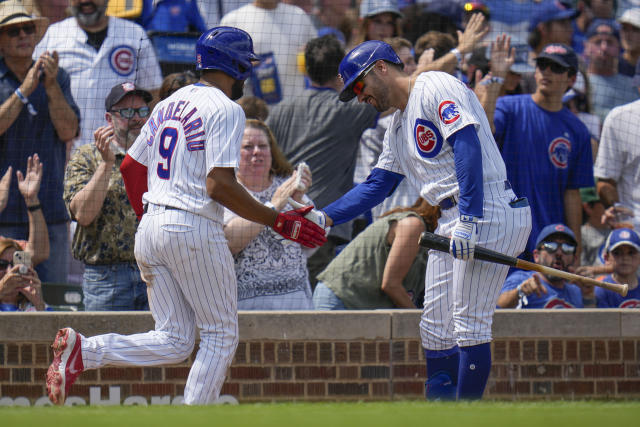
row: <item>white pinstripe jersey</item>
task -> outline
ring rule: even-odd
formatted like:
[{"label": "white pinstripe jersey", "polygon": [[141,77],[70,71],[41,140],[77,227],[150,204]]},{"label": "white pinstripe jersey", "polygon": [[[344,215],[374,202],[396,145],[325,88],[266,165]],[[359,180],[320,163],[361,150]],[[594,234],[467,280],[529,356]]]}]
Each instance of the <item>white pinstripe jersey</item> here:
[{"label": "white pinstripe jersey", "polygon": [[386,130],[382,152],[375,167],[403,174],[413,187],[420,190],[421,196],[431,204],[436,205],[442,200],[450,196],[458,197],[459,189],[455,168],[453,149],[446,139],[459,130],[469,125],[474,125],[481,145],[483,177],[484,183],[506,180],[506,168],[492,134],[485,112],[474,93],[459,80],[444,72],[428,72],[422,74],[417,78],[404,111],[398,111],[394,114],[391,126]]},{"label": "white pinstripe jersey", "polygon": [[222,223],[223,215],[223,207],[210,198],[206,190],[206,177],[214,167],[235,168],[245,124],[245,116],[241,107],[230,99],[219,89],[197,83],[180,89],[168,98],[157,104],[139,136],[128,152],[131,157],[147,167],[148,192],[143,195],[143,202],[174,207],[200,215]]}]

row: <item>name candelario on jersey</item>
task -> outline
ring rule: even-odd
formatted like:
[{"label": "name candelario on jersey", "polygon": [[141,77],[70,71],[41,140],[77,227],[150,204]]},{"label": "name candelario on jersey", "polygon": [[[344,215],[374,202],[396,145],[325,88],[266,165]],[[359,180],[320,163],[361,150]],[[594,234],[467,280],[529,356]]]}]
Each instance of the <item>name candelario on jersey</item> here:
[{"label": "name candelario on jersey", "polygon": [[149,146],[153,145],[154,139],[159,127],[166,121],[180,122],[187,142],[187,150],[192,151],[204,150],[205,140],[204,138],[205,132],[202,128],[203,122],[198,113],[197,107],[193,107],[185,116],[185,114],[191,101],[182,100],[177,102],[171,102],[165,107],[160,108],[156,114],[148,120],[146,125],[149,129],[149,135],[146,142]]}]

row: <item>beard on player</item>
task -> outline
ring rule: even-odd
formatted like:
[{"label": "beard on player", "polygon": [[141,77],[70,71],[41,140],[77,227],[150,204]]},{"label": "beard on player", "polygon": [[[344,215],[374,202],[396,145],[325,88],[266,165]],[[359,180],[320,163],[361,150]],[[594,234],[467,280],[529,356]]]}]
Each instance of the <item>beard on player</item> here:
[{"label": "beard on player", "polygon": [[231,95],[231,100],[236,100],[242,97],[243,95],[244,84],[244,80],[235,80],[232,86]]}]

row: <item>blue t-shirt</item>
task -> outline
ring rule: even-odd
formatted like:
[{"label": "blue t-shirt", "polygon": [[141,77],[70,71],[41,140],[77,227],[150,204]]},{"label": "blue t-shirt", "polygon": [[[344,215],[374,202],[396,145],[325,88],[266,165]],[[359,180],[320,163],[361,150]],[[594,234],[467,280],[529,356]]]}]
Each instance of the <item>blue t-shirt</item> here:
[{"label": "blue t-shirt", "polygon": [[[582,292],[579,286],[573,284],[567,283],[561,289],[553,286],[541,275],[539,275],[541,282],[547,289],[547,294],[542,293],[542,297],[538,297],[536,293],[527,296],[527,304],[522,306],[522,308],[533,309],[551,308],[555,309],[564,308],[583,308]],[[529,271],[516,270],[508,276],[502,288],[501,293],[515,289],[523,282],[537,273]]]},{"label": "blue t-shirt", "polygon": [[528,197],[532,215],[532,228],[526,250],[530,252],[535,248],[535,241],[541,229],[548,224],[565,222],[564,209],[564,190],[594,186],[593,163],[589,130],[567,107],[557,112],[550,112],[539,107],[533,100],[530,94],[500,97],[497,102],[494,119],[495,127],[495,137],[506,165],[508,178],[516,195]]},{"label": "blue t-shirt", "polygon": [[[598,308],[640,308],[640,285],[634,289],[629,291],[626,297],[623,297],[617,293],[600,287],[595,287],[595,294]],[[612,283],[619,283],[613,279],[612,275],[608,275],[600,281]]]},{"label": "blue t-shirt", "polygon": [[[17,170],[26,172],[27,158],[35,153],[38,154],[43,165],[43,175],[38,196],[46,222],[50,224],[66,222],[69,218],[63,199],[63,185],[66,155],[66,144],[59,139],[49,114],[48,98],[42,82],[28,98],[38,114],[32,115],[23,106],[17,118],[4,134],[0,136],[0,176],[4,175],[10,165],[14,167],[7,206],[0,214],[0,225],[28,225],[28,218],[25,202],[19,191],[15,174]],[[15,76],[6,66],[4,60],[0,58],[0,103],[4,103],[21,84]],[[69,74],[63,69],[59,67],[57,80],[66,101],[80,120],[80,112],[71,95]]]},{"label": "blue t-shirt", "polygon": [[581,31],[574,18],[572,21],[573,34],[572,35],[571,46],[574,50],[577,55],[581,55],[584,50],[584,44],[586,40],[586,34]]},{"label": "blue t-shirt", "polygon": [[148,31],[175,32],[187,32],[191,29],[200,32],[208,31],[206,25],[199,11],[196,0],[162,0],[158,1],[154,8],[151,0],[145,0],[145,6],[140,21],[141,25]]}]

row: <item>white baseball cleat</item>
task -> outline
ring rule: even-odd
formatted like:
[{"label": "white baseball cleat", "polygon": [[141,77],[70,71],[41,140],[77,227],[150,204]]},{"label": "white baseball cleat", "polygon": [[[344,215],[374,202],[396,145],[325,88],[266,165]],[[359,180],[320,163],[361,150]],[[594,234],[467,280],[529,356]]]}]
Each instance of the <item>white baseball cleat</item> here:
[{"label": "white baseball cleat", "polygon": [[81,337],[71,328],[64,328],[59,330],[52,345],[54,358],[47,372],[46,381],[48,395],[53,404],[59,405],[63,405],[70,389],[73,384],[79,376],[84,370],[81,353]]}]

